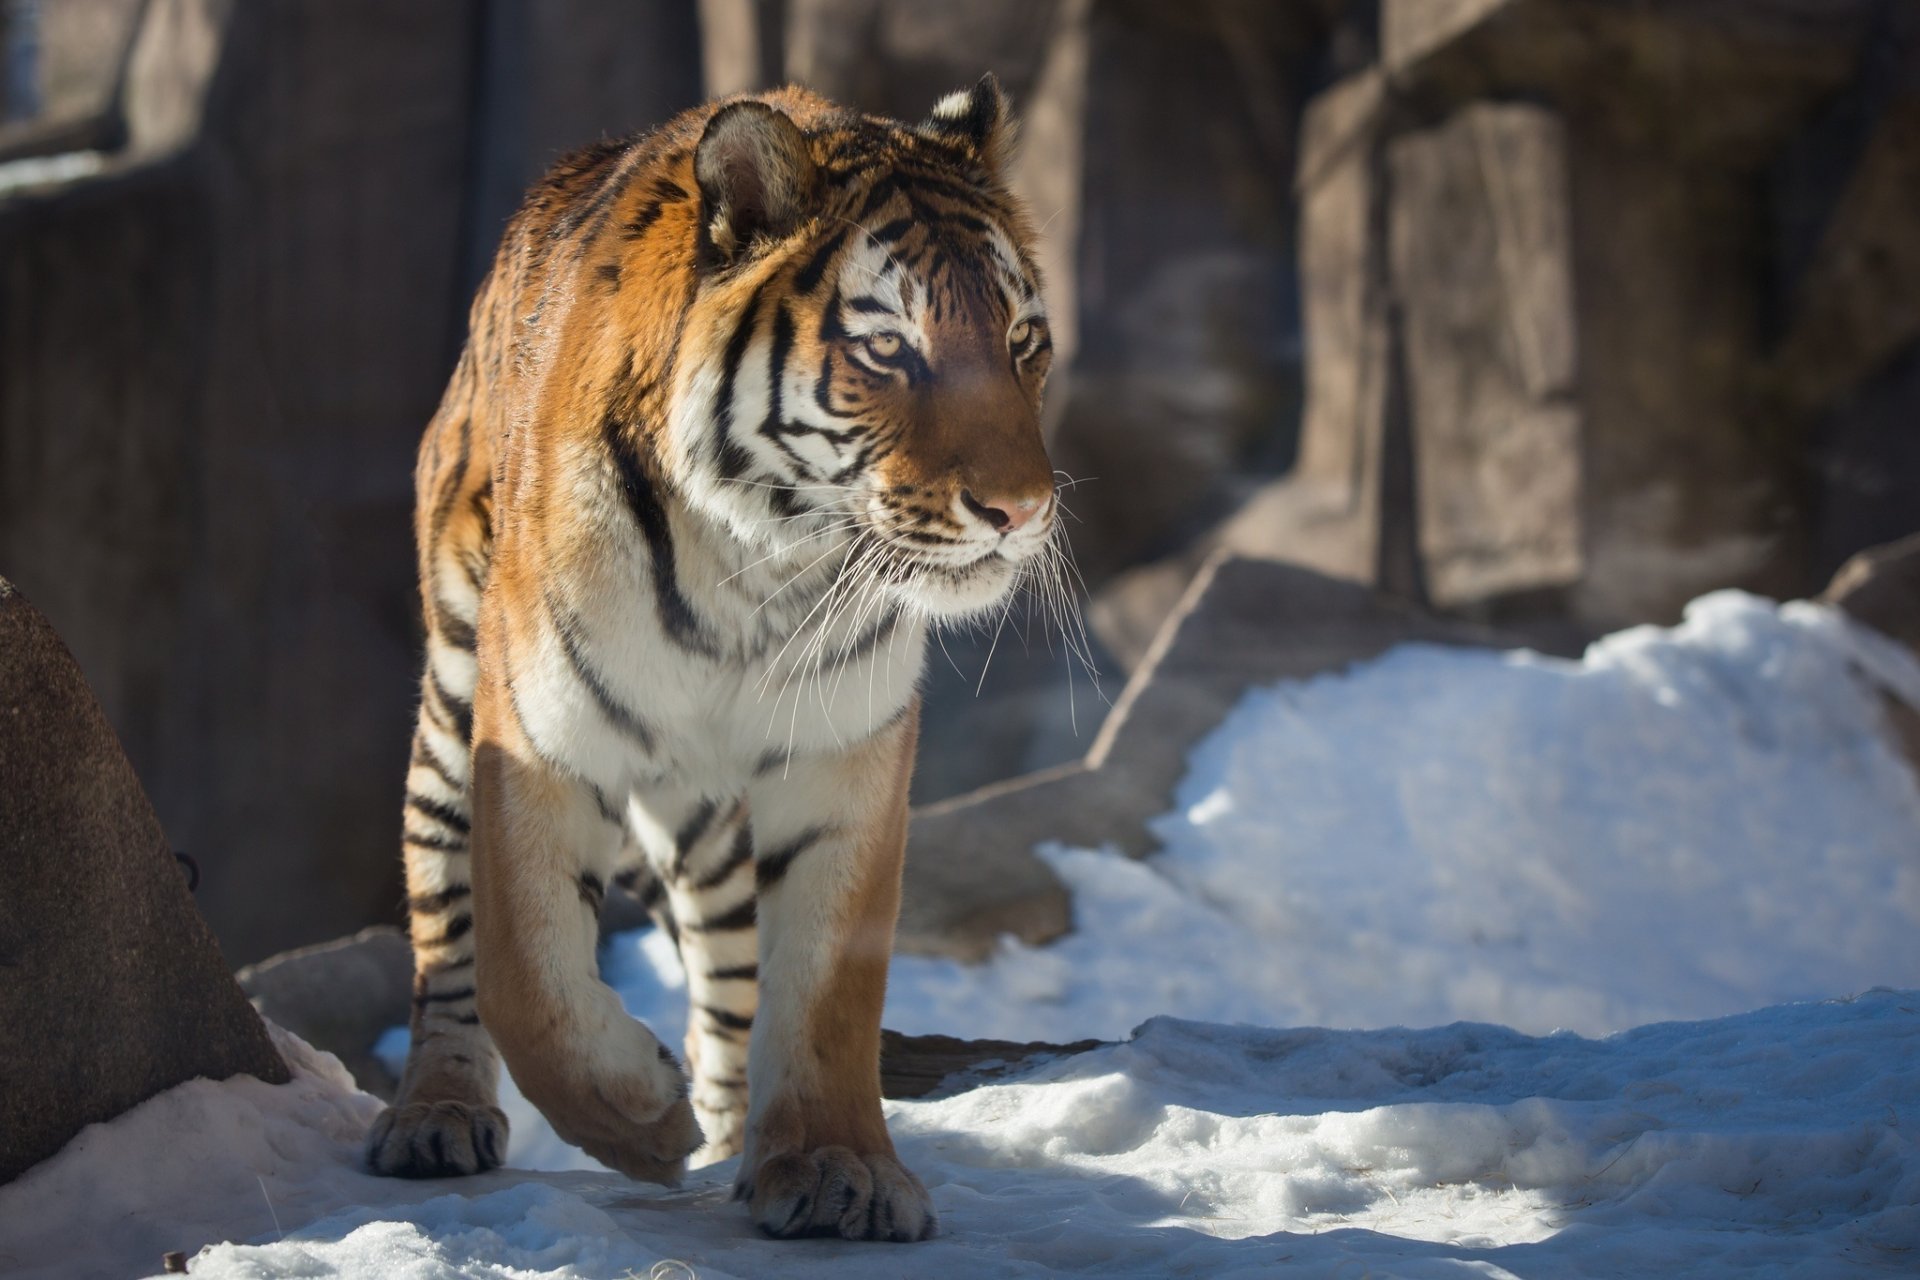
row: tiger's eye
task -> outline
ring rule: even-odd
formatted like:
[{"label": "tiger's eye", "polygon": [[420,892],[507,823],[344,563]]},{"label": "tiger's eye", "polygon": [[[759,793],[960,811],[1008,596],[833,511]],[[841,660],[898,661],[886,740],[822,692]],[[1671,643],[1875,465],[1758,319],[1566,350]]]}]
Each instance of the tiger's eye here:
[{"label": "tiger's eye", "polygon": [[900,335],[890,332],[881,332],[867,338],[867,346],[871,354],[879,360],[891,360],[899,356],[903,344]]},{"label": "tiger's eye", "polygon": [[1030,320],[1024,319],[1013,326],[1008,335],[1009,345],[1016,349],[1025,346],[1032,335],[1033,327]]}]

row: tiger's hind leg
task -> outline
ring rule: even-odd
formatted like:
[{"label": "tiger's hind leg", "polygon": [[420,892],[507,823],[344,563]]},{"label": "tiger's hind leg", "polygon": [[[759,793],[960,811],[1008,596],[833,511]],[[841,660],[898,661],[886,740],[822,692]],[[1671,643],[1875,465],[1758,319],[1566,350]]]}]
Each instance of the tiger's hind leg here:
[{"label": "tiger's hind leg", "polygon": [[[415,976],[409,1055],[394,1105],[382,1112],[369,1132],[364,1155],[373,1172],[390,1176],[427,1177],[470,1174],[500,1165],[507,1150],[508,1124],[497,1104],[499,1056],[477,1013],[471,875],[473,699],[477,682],[476,627],[491,551],[489,472],[470,416],[442,413],[423,442],[417,533],[421,550],[421,583],[429,643],[407,781],[402,837]],[[464,356],[449,394],[457,405],[471,366]]]},{"label": "tiger's hind leg", "polygon": [[505,1156],[508,1132],[506,1118],[497,1105],[498,1054],[477,1013],[469,845],[471,819],[466,726],[472,713],[463,699],[446,686],[453,677],[435,671],[431,658],[408,777],[403,839],[415,973],[410,1049],[395,1103],[378,1117],[367,1138],[366,1159],[373,1172],[390,1176],[431,1177],[470,1174],[498,1166]]}]

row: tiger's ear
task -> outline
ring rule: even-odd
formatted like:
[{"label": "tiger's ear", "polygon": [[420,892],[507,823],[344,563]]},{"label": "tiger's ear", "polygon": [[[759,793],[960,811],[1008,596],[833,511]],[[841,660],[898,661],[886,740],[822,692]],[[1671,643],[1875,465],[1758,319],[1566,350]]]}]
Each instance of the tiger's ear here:
[{"label": "tiger's ear", "polygon": [[724,106],[708,122],[695,152],[694,170],[702,201],[702,258],[714,264],[736,260],[756,237],[780,238],[798,226],[814,205],[818,174],[803,134],[787,115],[763,103],[749,100]]},{"label": "tiger's ear", "polygon": [[921,134],[952,144],[957,144],[969,152],[994,174],[1000,173],[1011,152],[1014,130],[1010,106],[994,75],[989,72],[970,90],[957,90],[936,102],[929,117],[918,127]]}]

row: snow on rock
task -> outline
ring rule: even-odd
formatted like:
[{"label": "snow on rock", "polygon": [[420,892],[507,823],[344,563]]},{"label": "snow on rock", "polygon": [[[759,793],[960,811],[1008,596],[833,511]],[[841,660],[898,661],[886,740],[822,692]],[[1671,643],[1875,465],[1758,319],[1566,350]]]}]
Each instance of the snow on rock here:
[{"label": "snow on rock", "polygon": [[1598,1034],[1661,1019],[1706,1017],[1888,984],[1920,985],[1920,790],[1885,735],[1878,690],[1892,687],[1920,706],[1920,663],[1824,605],[1772,603],[1731,590],[1695,600],[1678,628],[1636,627],[1596,642],[1580,661],[1409,644],[1341,674],[1254,691],[1194,753],[1174,811],[1154,824],[1165,851],[1139,864],[1087,849],[1044,851],[1073,894],[1076,933],[1044,949],[1008,941],[982,969],[909,956],[896,960],[886,1022],[898,1030],[1026,1040],[1117,1036],[1154,1013],[1273,1025],[1425,1025],[1461,1019]]},{"label": "snow on rock", "polygon": [[338,1276],[439,1280],[443,1277],[808,1278],[1039,1276],[1092,1273],[1117,1277],[1315,1275],[1438,1276],[1739,1274],[1818,1277],[1908,1273],[1920,1249],[1920,993],[1878,990],[1848,1001],[1780,1006],[1717,1021],[1653,1025],[1599,1041],[1464,1023],[1423,1031],[1266,1030],[1154,1018],[1128,1043],[1045,1064],[1016,1079],[933,1101],[888,1104],[901,1155],[926,1179],[944,1223],[941,1239],[914,1247],[763,1240],[727,1196],[732,1162],[693,1174],[685,1188],[665,1192],[601,1174],[501,1171],[473,1179],[419,1184],[374,1179],[358,1171],[358,1132],[377,1104],[351,1090],[335,1062],[283,1037],[297,1080],[277,1089],[246,1080],[184,1085],[101,1127],[0,1193],[0,1269],[25,1277],[156,1273],[161,1251],[220,1240],[191,1258],[191,1274],[211,1280]]}]

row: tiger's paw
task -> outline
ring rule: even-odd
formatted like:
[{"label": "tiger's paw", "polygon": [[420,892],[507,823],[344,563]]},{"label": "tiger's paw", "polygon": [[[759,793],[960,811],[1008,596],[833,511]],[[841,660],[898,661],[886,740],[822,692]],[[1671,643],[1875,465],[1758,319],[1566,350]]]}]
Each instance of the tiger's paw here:
[{"label": "tiger's paw", "polygon": [[676,1186],[685,1173],[688,1157],[702,1145],[702,1134],[690,1102],[686,1078],[677,1060],[644,1026],[623,1014],[578,1049],[563,1044],[540,1056],[533,1071],[515,1071],[515,1079],[563,1139],[633,1179]]},{"label": "tiger's paw", "polygon": [[843,1239],[912,1242],[930,1239],[938,1232],[938,1219],[922,1182],[890,1154],[860,1155],[845,1147],[829,1146],[808,1151],[777,1154],[762,1160],[748,1176],[744,1168],[734,1190],[735,1198],[747,1200],[752,1220],[768,1235],[780,1238],[835,1234]]},{"label": "tiger's paw", "polygon": [[500,1166],[507,1148],[508,1122],[500,1108],[447,1100],[387,1107],[377,1118],[368,1133],[364,1152],[367,1166],[376,1175],[410,1178],[431,1178],[470,1175]]}]

